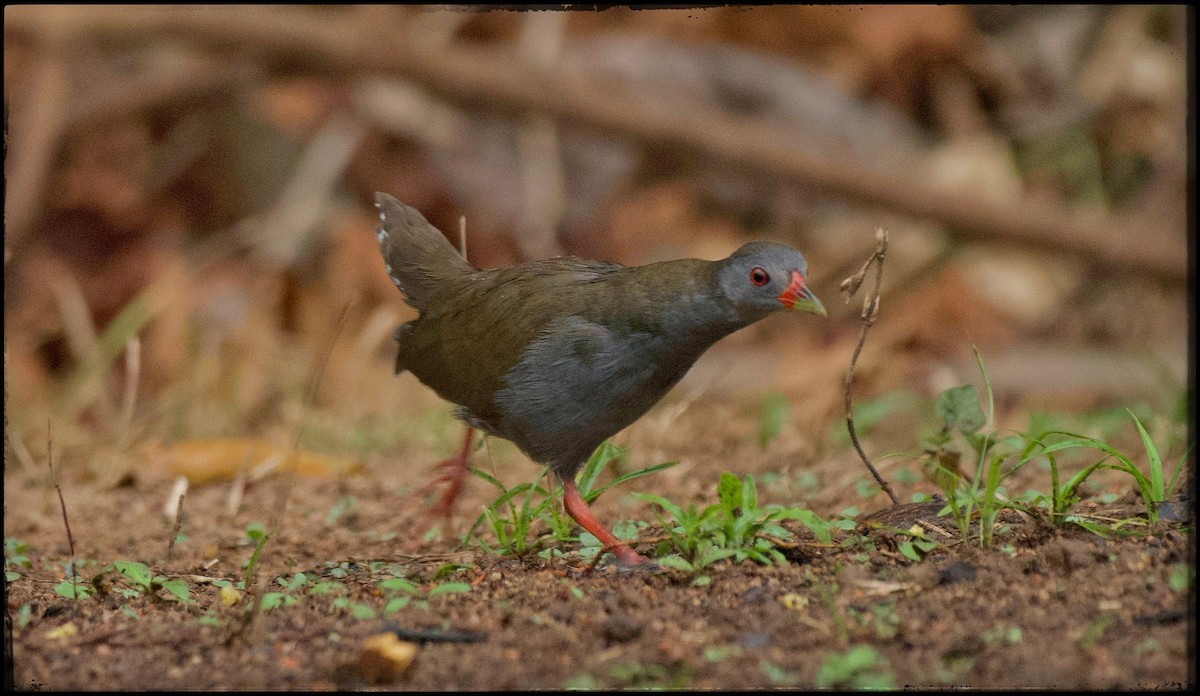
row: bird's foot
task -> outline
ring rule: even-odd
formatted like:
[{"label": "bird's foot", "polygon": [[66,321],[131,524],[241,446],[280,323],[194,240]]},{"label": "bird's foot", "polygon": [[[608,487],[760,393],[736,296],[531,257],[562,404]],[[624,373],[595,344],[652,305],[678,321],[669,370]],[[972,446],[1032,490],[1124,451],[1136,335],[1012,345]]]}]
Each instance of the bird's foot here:
[{"label": "bird's foot", "polygon": [[446,470],[433,481],[429,488],[433,488],[442,483],[447,484],[445,489],[432,509],[433,514],[447,518],[452,516],[454,505],[464,486],[466,474],[468,470],[466,459],[457,456],[437,463],[436,468]]},{"label": "bird's foot", "polygon": [[455,503],[464,486],[466,475],[469,471],[468,460],[473,431],[468,427],[460,451],[454,456],[436,464],[434,468],[440,472],[434,480],[417,491],[417,495],[423,496],[429,493],[440,484],[447,484],[445,489],[432,509],[433,514],[446,518],[451,517]]},{"label": "bird's foot", "polygon": [[622,569],[635,570],[657,570],[661,568],[658,563],[633,551],[630,547],[623,543],[604,546],[595,556],[585,572],[592,572],[606,552],[611,552],[617,559],[619,565]]},{"label": "bird's foot", "polygon": [[601,542],[604,546],[597,554],[588,570],[593,568],[605,552],[611,552],[623,568],[658,568],[657,564],[635,552],[624,542],[618,539],[593,516],[587,504],[580,494],[574,481],[567,479],[563,481],[563,499],[566,510],[571,517]]}]

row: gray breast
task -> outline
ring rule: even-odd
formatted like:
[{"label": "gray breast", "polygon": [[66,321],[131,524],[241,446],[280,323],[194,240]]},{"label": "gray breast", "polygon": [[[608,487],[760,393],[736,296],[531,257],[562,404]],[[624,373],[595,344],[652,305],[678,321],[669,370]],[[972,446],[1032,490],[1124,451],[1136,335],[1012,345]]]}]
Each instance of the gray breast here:
[{"label": "gray breast", "polygon": [[602,326],[572,315],[552,322],[526,349],[517,363],[505,377],[505,386],[496,393],[493,401],[504,415],[499,434],[516,442],[532,459],[549,465],[561,473],[571,474],[601,442],[637,419],[651,407],[678,381],[698,356],[669,355],[670,337],[641,331],[618,337]]}]

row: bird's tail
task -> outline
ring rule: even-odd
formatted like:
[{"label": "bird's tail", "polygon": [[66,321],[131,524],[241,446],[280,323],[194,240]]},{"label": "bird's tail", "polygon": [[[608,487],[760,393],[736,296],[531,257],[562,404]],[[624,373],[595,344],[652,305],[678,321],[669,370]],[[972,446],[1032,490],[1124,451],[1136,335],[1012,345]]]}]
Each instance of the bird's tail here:
[{"label": "bird's tail", "polygon": [[376,193],[376,205],[380,213],[380,222],[377,235],[388,273],[410,305],[419,310],[423,309],[434,291],[443,280],[464,274],[475,270],[446,239],[443,234],[429,223],[420,212],[387,194]]}]

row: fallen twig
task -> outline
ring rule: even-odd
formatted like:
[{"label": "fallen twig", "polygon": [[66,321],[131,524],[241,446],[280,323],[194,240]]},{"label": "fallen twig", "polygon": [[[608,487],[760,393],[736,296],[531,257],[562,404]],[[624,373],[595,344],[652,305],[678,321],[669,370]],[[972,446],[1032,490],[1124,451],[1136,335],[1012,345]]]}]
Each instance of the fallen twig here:
[{"label": "fallen twig", "polygon": [[489,637],[486,632],[461,629],[439,629],[435,628],[419,629],[414,629],[395,627],[390,629],[399,639],[417,643],[477,643],[486,641]]},{"label": "fallen twig", "polygon": [[887,248],[888,234],[880,227],[876,233],[876,249],[872,255],[858,272],[844,280],[839,288],[847,294],[847,301],[855,294],[861,285],[870,266],[874,263],[876,270],[874,284],[871,294],[865,299],[862,314],[862,328],[845,377],[844,391],[847,427],[853,446],[874,478],[891,500],[893,505],[898,505],[899,501],[889,485],[877,471],[863,450],[856,432],[851,400],[851,388],[855,366],[865,341],[868,330],[872,326],[877,315],[883,263]]}]

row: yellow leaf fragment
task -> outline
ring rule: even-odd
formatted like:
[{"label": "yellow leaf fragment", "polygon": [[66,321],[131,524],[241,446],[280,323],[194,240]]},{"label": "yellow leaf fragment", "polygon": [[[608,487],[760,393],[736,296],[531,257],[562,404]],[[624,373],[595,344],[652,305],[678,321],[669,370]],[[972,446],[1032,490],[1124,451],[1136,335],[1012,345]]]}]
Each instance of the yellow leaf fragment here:
[{"label": "yellow leaf fragment", "polygon": [[293,470],[304,477],[331,478],[358,470],[361,465],[355,459],[304,451],[291,452],[289,448],[269,440],[241,438],[189,440],[168,445],[147,445],[146,453],[152,464],[163,468],[172,476],[184,476],[191,484],[199,484],[234,480],[241,473],[251,483],[273,473]]},{"label": "yellow leaf fragment", "polygon": [[363,649],[359,657],[358,663],[362,676],[366,681],[377,684],[392,682],[404,673],[414,660],[418,651],[417,644],[400,640],[394,633],[381,633],[369,637],[363,641]]}]

